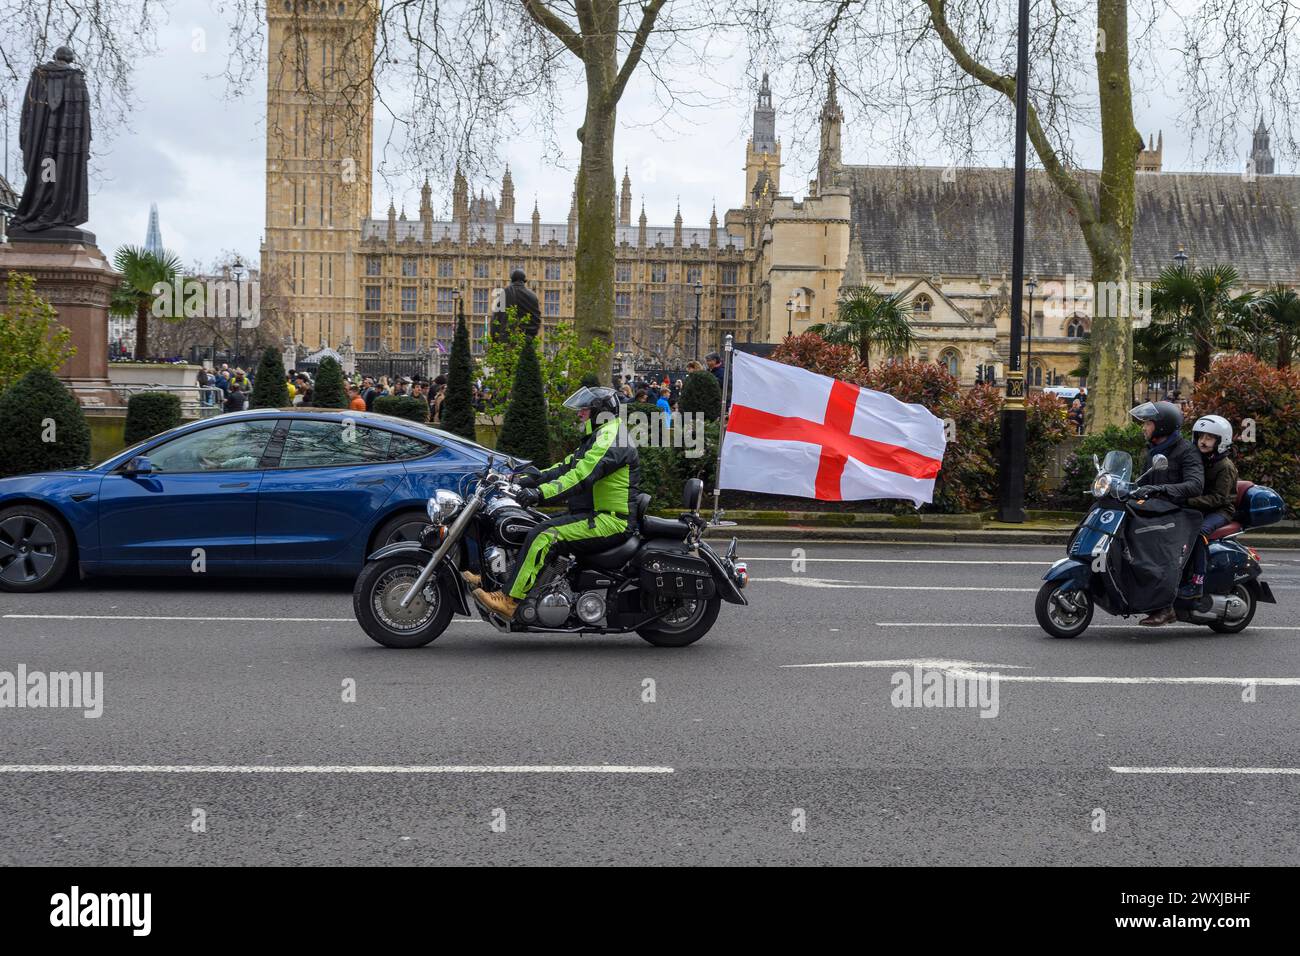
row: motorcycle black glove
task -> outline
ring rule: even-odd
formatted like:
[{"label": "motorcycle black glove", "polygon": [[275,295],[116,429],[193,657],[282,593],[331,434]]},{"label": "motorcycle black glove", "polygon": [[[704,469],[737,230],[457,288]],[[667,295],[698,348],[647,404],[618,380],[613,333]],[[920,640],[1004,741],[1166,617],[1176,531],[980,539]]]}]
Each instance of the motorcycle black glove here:
[{"label": "motorcycle black glove", "polygon": [[1153,486],[1146,485],[1138,487],[1133,494],[1137,499],[1146,499],[1154,496],[1157,492],[1157,488]]},{"label": "motorcycle black glove", "polygon": [[524,507],[533,507],[542,501],[542,494],[538,489],[531,487],[523,487],[516,497],[520,505]]},{"label": "motorcycle black glove", "polygon": [[521,487],[526,488],[536,488],[540,482],[541,474],[539,470],[534,467],[530,466],[516,473],[512,476],[512,480]]}]

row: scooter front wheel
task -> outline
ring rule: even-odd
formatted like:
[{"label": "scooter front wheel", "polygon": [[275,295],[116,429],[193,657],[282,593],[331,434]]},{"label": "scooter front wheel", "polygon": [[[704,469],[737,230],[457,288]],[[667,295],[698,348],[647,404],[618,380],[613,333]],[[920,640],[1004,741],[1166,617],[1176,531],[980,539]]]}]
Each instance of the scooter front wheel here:
[{"label": "scooter front wheel", "polygon": [[1042,629],[1055,638],[1064,639],[1075,638],[1089,626],[1094,612],[1094,605],[1091,595],[1086,591],[1075,588],[1066,591],[1062,582],[1050,581],[1044,584],[1038,593],[1035,605],[1036,618]]},{"label": "scooter front wheel", "polygon": [[436,575],[405,609],[399,604],[419,576],[423,566],[418,558],[398,554],[366,564],[355,583],[353,597],[354,613],[360,625],[373,640],[387,647],[408,649],[424,646],[439,637],[446,628],[452,615],[452,598],[442,577]]}]

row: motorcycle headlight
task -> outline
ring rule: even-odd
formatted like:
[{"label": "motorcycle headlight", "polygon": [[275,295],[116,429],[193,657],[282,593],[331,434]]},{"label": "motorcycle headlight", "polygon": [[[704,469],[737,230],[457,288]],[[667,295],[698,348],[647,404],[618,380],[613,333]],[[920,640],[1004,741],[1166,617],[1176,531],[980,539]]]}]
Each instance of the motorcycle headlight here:
[{"label": "motorcycle headlight", "polygon": [[1100,474],[1094,481],[1092,488],[1092,494],[1098,498],[1104,497],[1110,492],[1113,481],[1113,476],[1106,474]]},{"label": "motorcycle headlight", "polygon": [[426,511],[430,521],[435,524],[440,524],[459,510],[463,504],[463,500],[459,494],[446,490],[438,490],[428,502],[426,507]]}]

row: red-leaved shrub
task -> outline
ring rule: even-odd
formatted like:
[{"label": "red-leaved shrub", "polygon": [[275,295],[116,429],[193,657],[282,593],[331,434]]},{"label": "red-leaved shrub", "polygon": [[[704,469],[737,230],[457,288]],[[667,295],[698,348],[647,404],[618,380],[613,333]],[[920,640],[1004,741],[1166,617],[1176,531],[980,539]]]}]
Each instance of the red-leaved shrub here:
[{"label": "red-leaved shrub", "polygon": [[[1241,479],[1269,486],[1282,495],[1293,515],[1300,507],[1300,374],[1291,369],[1279,370],[1245,353],[1223,356],[1214,362],[1208,372],[1196,385],[1192,398],[1194,415],[1218,414],[1228,419],[1234,430],[1234,455]],[[1243,430],[1247,421],[1253,422],[1253,441],[1247,441]]]}]

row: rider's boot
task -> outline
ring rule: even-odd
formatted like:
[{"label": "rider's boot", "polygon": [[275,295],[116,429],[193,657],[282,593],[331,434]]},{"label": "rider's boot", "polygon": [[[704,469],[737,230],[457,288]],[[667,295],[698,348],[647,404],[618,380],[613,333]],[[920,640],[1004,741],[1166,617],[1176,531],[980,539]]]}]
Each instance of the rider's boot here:
[{"label": "rider's boot", "polygon": [[1161,626],[1173,622],[1177,619],[1175,611],[1171,608],[1166,608],[1153,612],[1139,622],[1142,626]]},{"label": "rider's boot", "polygon": [[512,620],[519,602],[515,599],[499,591],[488,592],[478,588],[471,592],[476,601],[485,608],[508,621]]},{"label": "rider's boot", "polygon": [[480,588],[482,581],[481,575],[468,570],[461,572],[462,579],[466,582],[473,588]]},{"label": "rider's boot", "polygon": [[1189,581],[1180,587],[1178,593],[1178,597],[1182,599],[1193,600],[1200,597],[1203,593],[1204,587],[1204,575],[1195,573],[1190,576]]}]

